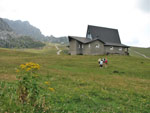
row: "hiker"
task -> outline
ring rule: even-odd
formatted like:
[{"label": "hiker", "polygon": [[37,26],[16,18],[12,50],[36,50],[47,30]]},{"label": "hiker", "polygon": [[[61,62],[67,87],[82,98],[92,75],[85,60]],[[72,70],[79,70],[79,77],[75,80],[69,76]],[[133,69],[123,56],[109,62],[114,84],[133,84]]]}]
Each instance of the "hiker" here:
[{"label": "hiker", "polygon": [[108,67],[107,66],[108,61],[106,57],[104,60],[104,67]]},{"label": "hiker", "polygon": [[103,66],[103,61],[102,59],[99,63],[101,69]]},{"label": "hiker", "polygon": [[100,57],[98,60],[98,65],[100,63],[101,59]]},{"label": "hiker", "polygon": [[105,64],[109,63],[108,62],[107,57],[105,60]]}]

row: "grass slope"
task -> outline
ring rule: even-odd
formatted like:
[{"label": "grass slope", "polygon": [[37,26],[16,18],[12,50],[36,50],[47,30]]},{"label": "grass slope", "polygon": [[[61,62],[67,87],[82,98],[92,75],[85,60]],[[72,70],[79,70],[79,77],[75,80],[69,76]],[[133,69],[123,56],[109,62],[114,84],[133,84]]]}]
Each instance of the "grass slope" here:
[{"label": "grass slope", "polygon": [[[127,113],[131,112],[142,113],[149,113],[150,111],[150,60],[148,59],[129,56],[121,56],[117,55],[107,56],[109,64],[107,68],[100,69],[98,66],[97,59],[100,57],[107,57],[105,56],[72,56],[64,54],[56,55],[57,50],[54,45],[50,45],[40,50],[30,49],[22,51],[5,49],[0,49],[0,77],[1,81],[5,81],[9,84],[8,87],[13,85],[16,81],[15,74],[16,76],[15,69],[20,64],[31,61],[41,64],[41,69],[39,73],[41,82],[38,84],[42,84],[46,81],[50,81],[51,85],[56,91],[50,94],[51,112],[87,112],[119,112],[123,112]],[[17,108],[9,107],[4,107],[9,105],[9,99],[4,98],[0,94],[0,100],[3,102],[0,102],[0,112],[4,112],[4,110],[11,112],[15,112]],[[6,94],[6,96],[11,94],[13,92],[9,91]],[[1,87],[0,90],[4,90]],[[66,51],[61,52],[65,53]],[[63,50],[65,50],[63,46]],[[61,48],[61,46],[58,47]]]},{"label": "grass slope", "polygon": [[[145,55],[150,58],[150,48],[143,48],[135,47],[131,47],[129,50],[129,52],[131,56],[142,57],[142,58],[144,57],[136,53],[137,52]],[[136,51],[136,52],[135,53],[135,51]]]}]

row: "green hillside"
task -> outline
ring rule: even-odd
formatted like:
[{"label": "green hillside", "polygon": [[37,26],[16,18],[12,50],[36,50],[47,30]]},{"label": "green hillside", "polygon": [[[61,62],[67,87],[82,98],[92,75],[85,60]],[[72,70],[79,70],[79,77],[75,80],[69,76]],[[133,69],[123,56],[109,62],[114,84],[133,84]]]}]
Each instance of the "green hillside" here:
[{"label": "green hillside", "polygon": [[[149,113],[150,111],[150,60],[142,57],[126,56],[115,55],[105,56],[84,56],[80,55],[76,56],[71,56],[66,54],[67,49],[63,46],[59,46],[59,48],[64,48],[60,55],[56,55],[57,50],[54,45],[50,44],[42,49],[24,49],[20,50],[0,49],[0,100],[0,112],[31,112],[29,113],[36,112],[54,112],[58,113],[62,112],[77,113],[101,113],[99,112],[110,113],[114,112],[121,113]],[[17,86],[16,83],[19,79],[16,78],[17,72],[16,74],[15,69],[21,64],[23,64],[27,62],[33,62],[38,63],[41,67],[37,75],[36,81],[38,86],[43,89],[39,90],[40,94],[36,102],[39,104],[31,106],[28,102],[23,104],[18,101],[16,90]],[[99,57],[108,57],[108,67],[100,69],[97,61]],[[54,91],[48,91],[48,89],[43,86],[45,82],[50,84],[50,87],[54,88]]]},{"label": "green hillside", "polygon": [[[150,58],[150,48],[139,48],[139,47],[132,47],[129,49],[129,52],[131,56],[142,57],[143,58],[143,56],[141,55],[140,54],[144,54],[146,56]],[[139,53],[141,53],[139,54]]]}]

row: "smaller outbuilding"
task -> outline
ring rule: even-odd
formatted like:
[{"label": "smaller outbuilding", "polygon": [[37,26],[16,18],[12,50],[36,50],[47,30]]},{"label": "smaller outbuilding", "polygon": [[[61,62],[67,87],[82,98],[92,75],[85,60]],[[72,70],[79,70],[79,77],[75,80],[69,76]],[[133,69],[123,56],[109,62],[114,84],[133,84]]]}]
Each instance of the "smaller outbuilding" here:
[{"label": "smaller outbuilding", "polygon": [[118,30],[116,29],[101,27],[94,26],[88,25],[88,27],[86,37],[80,37],[72,36],[68,36],[69,40],[69,54],[74,55],[99,55],[112,54],[116,54],[129,55],[128,50],[129,46],[122,44],[121,43],[119,35]]}]

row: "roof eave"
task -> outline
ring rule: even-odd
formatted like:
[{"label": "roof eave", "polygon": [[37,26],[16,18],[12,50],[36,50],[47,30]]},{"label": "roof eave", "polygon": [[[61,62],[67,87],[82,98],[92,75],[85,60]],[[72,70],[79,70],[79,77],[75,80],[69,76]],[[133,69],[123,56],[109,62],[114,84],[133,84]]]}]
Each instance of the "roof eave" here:
[{"label": "roof eave", "polygon": [[105,44],[104,45],[104,46],[108,46],[119,47],[123,47],[130,48],[130,46],[122,45],[113,45],[109,44],[111,45]]},{"label": "roof eave", "polygon": [[106,43],[104,42],[99,39],[95,39],[87,42],[85,43],[90,43],[95,41],[98,40],[104,44]]},{"label": "roof eave", "polygon": [[[69,40],[71,38],[77,41],[85,44],[87,42],[84,42],[75,38],[75,36],[68,36]],[[78,38],[79,38],[79,37],[78,36]],[[80,38],[81,38],[81,37],[80,36]]]}]

